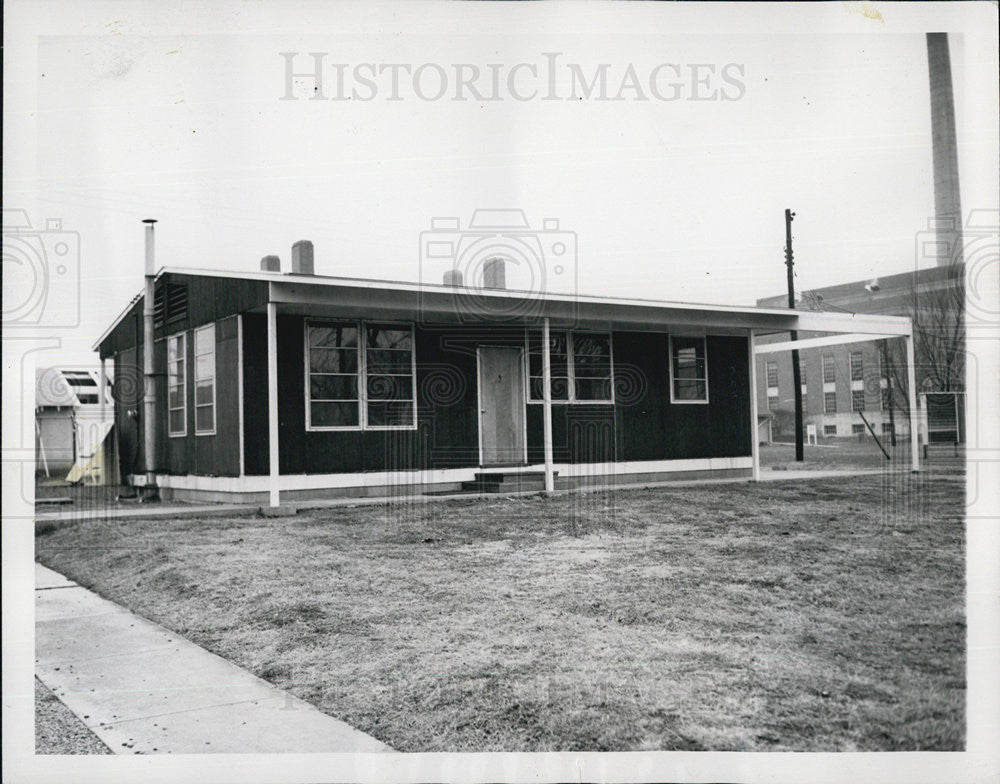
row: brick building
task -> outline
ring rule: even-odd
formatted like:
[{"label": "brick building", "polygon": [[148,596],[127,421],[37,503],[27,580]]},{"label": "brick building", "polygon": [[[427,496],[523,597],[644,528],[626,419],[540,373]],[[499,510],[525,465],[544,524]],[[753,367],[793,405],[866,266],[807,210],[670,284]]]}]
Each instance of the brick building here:
[{"label": "brick building", "polygon": [[[797,304],[799,310],[908,316],[913,317],[917,355],[917,389],[922,393],[961,393],[964,389],[964,376],[962,320],[964,264],[953,264],[893,275],[874,280],[856,281],[804,292]],[[800,351],[804,422],[815,426],[818,438],[847,437],[867,433],[865,418],[877,434],[889,434],[894,428],[898,436],[908,437],[909,431],[900,349],[893,340],[827,346]],[[758,410],[772,414],[772,433],[777,439],[794,437],[794,395],[791,353],[783,352],[756,357]],[[757,306],[770,308],[787,306],[787,294],[757,299]],[[964,415],[964,399],[958,394],[948,396],[957,410],[953,425],[957,430]],[[954,343],[955,357],[941,358],[941,341]],[[784,340],[781,336],[760,337],[759,344]],[[922,427],[927,428],[927,413],[921,410]],[[814,337],[818,333],[801,333],[799,338]]]}]

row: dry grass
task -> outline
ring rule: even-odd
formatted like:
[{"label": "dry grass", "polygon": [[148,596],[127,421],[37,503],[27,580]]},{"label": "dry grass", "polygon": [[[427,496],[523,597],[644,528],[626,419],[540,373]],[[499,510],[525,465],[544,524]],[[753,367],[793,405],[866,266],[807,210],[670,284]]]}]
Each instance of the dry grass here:
[{"label": "dry grass", "polygon": [[79,522],[44,533],[37,540],[39,561],[176,631],[403,751],[554,750],[821,750],[962,749],[964,740],[963,490],[957,479],[886,475],[853,480],[727,485],[538,497],[456,500],[423,505],[327,509],[289,518]]}]

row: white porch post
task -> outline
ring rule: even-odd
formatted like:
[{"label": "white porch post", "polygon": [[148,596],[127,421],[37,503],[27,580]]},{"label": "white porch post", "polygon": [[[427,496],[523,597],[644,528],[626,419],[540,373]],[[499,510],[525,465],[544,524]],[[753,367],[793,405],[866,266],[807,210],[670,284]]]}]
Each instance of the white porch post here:
[{"label": "white porch post", "polygon": [[550,360],[550,319],[546,316],[543,321],[542,344],[543,380],[543,423],[545,487],[545,492],[553,492],[554,486],[552,431],[551,371]]},{"label": "white porch post", "polygon": [[269,454],[269,505],[276,508],[279,504],[279,427],[278,404],[277,357],[276,303],[268,302],[267,309],[268,388]]},{"label": "white porch post", "polygon": [[760,480],[760,466],[758,424],[757,381],[756,371],[755,338],[754,330],[750,329],[748,339],[750,402],[752,474],[752,479],[755,483]]},{"label": "white porch post", "polygon": [[908,402],[910,425],[911,469],[914,473],[920,470],[919,427],[919,417],[917,409],[917,399],[914,346],[912,334],[904,336],[907,370]]}]

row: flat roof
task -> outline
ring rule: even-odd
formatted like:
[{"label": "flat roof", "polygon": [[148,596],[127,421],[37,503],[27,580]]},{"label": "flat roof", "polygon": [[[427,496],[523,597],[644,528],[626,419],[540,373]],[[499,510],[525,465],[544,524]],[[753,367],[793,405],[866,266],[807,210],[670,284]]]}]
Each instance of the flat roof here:
[{"label": "flat roof", "polygon": [[[636,324],[670,323],[677,318],[692,324],[704,317],[706,326],[755,329],[776,332],[795,330],[825,332],[905,335],[911,332],[910,319],[905,317],[846,313],[822,313],[776,308],[680,302],[633,297],[626,298],[567,293],[541,293],[514,289],[487,289],[443,284],[256,271],[241,272],[195,268],[161,267],[154,276],[177,275],[269,282],[269,301],[305,307],[327,301],[333,306],[340,300],[364,298],[369,306],[378,305],[370,300],[376,291],[400,309],[429,308],[431,312],[452,315],[471,304],[486,301],[496,302],[499,310],[504,302],[531,302],[538,310],[533,317],[565,317],[570,310],[591,319]],[[95,342],[95,349],[101,344],[142,297],[141,290]],[[328,299],[335,290],[341,297]]]}]

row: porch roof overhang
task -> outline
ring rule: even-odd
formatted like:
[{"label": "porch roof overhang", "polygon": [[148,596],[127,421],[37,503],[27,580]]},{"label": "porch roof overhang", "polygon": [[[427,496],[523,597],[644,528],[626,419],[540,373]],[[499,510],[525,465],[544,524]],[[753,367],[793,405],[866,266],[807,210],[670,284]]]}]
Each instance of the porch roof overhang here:
[{"label": "porch roof overhang", "polygon": [[[868,314],[828,313],[757,307],[675,302],[638,298],[622,298],[563,293],[540,293],[513,290],[495,290],[434,284],[264,272],[237,273],[233,271],[164,267],[157,272],[157,278],[167,274],[268,281],[269,301],[277,305],[278,312],[318,317],[367,318],[445,324],[540,325],[546,317],[554,328],[627,329],[641,331],[691,331],[770,334],[794,331],[868,335],[872,339],[912,334],[910,318]],[[128,312],[127,307],[94,344],[98,347]]]},{"label": "porch roof overhang", "polygon": [[863,334],[876,337],[910,335],[911,327],[909,318],[862,314],[822,313],[751,307],[671,302],[636,298],[617,298],[557,293],[541,295],[530,292],[379,281],[310,278],[303,276],[285,276],[271,283],[269,297],[282,313],[395,319],[429,323],[501,324],[539,326],[546,317],[554,328],[573,327],[602,329],[675,330],[742,332],[752,329],[760,335],[793,331]]}]

